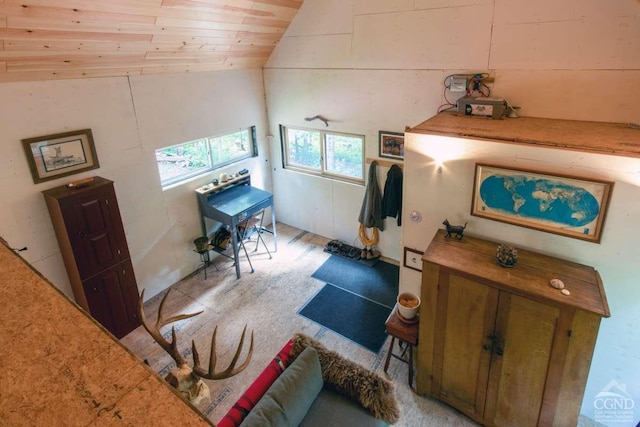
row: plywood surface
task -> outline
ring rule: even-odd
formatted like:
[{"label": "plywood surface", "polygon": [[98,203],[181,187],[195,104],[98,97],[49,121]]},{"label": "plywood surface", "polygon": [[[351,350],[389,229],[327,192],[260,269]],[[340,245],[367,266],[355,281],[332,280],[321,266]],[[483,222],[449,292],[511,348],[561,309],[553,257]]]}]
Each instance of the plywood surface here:
[{"label": "plywood surface", "polygon": [[0,299],[3,303],[0,315],[0,425],[23,426],[75,425],[152,426],[164,425],[205,426],[212,425],[181,398],[161,379],[80,309],[7,247],[4,241],[0,238]]},{"label": "plywood surface", "polygon": [[466,116],[453,112],[443,112],[406,131],[414,133],[431,134],[492,140],[501,142],[580,151],[602,154],[640,158],[640,124],[596,122],[552,119],[528,117],[493,119],[476,116]]}]

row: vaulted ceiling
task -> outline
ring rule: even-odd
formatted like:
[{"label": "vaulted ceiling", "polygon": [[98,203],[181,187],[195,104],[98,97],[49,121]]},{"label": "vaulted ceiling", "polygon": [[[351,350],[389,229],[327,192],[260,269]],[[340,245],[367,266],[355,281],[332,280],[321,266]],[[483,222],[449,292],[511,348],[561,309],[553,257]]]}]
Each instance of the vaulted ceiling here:
[{"label": "vaulted ceiling", "polygon": [[0,82],[82,78],[252,68],[262,67],[302,4],[302,0],[0,0]]}]

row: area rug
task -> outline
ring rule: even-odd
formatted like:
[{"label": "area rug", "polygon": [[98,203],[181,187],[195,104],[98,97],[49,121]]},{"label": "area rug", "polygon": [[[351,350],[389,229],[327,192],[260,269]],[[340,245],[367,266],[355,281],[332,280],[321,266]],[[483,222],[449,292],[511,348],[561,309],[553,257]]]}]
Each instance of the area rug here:
[{"label": "area rug", "polygon": [[372,267],[344,258],[332,255],[312,274],[314,278],[341,288],[391,308],[395,305],[399,287],[399,267],[390,263],[379,261]]},{"label": "area rug", "polygon": [[297,313],[335,332],[363,347],[375,353],[380,351],[387,337],[385,330],[385,322],[391,312],[391,308],[327,283],[301,310]]}]

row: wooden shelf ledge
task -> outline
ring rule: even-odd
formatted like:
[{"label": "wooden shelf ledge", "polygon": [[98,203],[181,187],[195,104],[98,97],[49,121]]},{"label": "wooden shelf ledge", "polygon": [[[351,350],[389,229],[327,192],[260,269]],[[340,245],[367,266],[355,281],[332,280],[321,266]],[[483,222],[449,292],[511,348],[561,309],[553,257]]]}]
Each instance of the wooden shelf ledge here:
[{"label": "wooden shelf ledge", "polygon": [[515,118],[493,119],[475,116],[466,116],[453,112],[443,112],[406,131],[411,133],[426,134],[437,134],[449,136],[483,139],[507,143],[528,145],[626,157],[640,158],[640,125],[629,123],[615,123],[524,117]]},{"label": "wooden shelf ledge", "polygon": [[389,168],[394,165],[396,165],[403,169],[403,163],[399,161],[393,161],[376,158],[371,158],[367,157],[365,160],[366,164],[370,164],[374,161],[380,166]]}]

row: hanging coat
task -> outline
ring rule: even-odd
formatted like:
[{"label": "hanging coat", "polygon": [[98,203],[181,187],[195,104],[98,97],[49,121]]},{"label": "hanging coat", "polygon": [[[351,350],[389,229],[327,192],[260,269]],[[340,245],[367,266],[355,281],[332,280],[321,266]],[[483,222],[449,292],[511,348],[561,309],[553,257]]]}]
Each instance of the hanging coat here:
[{"label": "hanging coat", "polygon": [[384,188],[384,193],[382,203],[382,218],[391,217],[397,218],[397,225],[401,227],[402,199],[403,177],[403,170],[397,165],[395,164],[391,166],[388,172]]},{"label": "hanging coat", "polygon": [[370,165],[365,193],[361,209],[358,220],[363,225],[368,228],[377,228],[383,232],[384,224],[382,217],[382,196],[378,184],[376,171],[377,167],[377,164],[374,160]]}]

